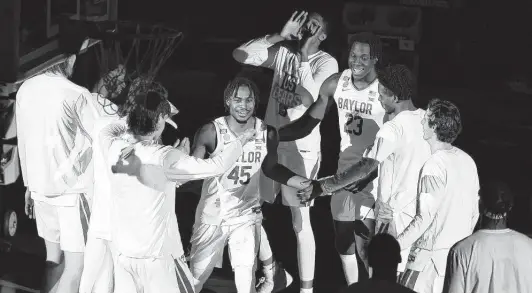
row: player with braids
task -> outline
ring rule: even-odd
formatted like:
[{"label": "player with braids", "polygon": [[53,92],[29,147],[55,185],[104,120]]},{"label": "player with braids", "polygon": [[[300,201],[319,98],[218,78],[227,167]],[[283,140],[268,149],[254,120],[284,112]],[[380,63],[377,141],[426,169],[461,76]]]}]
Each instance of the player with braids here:
[{"label": "player with braids", "polygon": [[[417,89],[416,79],[408,68],[403,65],[392,65],[378,71],[379,87],[379,101],[391,120],[385,123],[377,132],[374,144],[368,148],[364,156],[360,161],[344,171],[333,176],[320,179],[321,186],[316,188],[313,193],[329,194],[349,184],[346,189],[355,191],[368,182],[374,172],[379,172],[378,181],[380,187],[377,194],[376,207],[376,233],[388,233],[395,237],[402,232],[414,217],[416,212],[416,204],[418,176],[422,166],[430,156],[430,147],[423,137],[423,130],[421,122],[425,114],[424,110],[416,108],[412,101],[416,97]],[[408,248],[402,252],[402,261],[398,268],[400,272],[404,271],[408,255]],[[338,195],[333,194],[333,198]]]},{"label": "player with braids", "polygon": [[263,253],[268,252],[271,260],[272,255],[266,235],[261,225],[262,219],[261,207],[263,191],[260,187],[261,177],[260,168],[268,150],[266,144],[266,128],[262,121],[254,116],[258,104],[259,94],[257,86],[246,77],[239,76],[230,81],[224,92],[224,104],[228,114],[205,125],[197,132],[192,149],[193,155],[198,158],[211,157],[226,151],[226,143],[246,130],[255,129],[257,133],[256,140],[245,145],[240,157],[227,172],[212,178],[204,180],[199,204],[196,211],[196,219],[191,240],[190,268],[195,279],[195,290],[199,293],[215,266],[222,261],[225,244],[229,246],[232,266],[234,270],[237,293],[255,292],[254,271],[257,253],[260,247]]},{"label": "player with braids", "polygon": [[455,293],[459,292],[470,293],[506,292],[514,292],[519,293],[532,292],[532,280],[529,276],[532,269],[532,240],[528,236],[508,228],[508,217],[514,205],[514,194],[507,184],[499,179],[485,181],[490,182],[481,188],[480,199],[481,214],[480,219],[480,229],[468,237],[455,244],[451,249],[448,256],[443,293]]}]

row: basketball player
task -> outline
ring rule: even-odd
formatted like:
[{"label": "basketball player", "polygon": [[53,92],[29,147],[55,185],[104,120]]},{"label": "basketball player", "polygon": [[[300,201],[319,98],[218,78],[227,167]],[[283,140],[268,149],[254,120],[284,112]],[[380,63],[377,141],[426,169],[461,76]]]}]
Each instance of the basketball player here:
[{"label": "basketball player", "polygon": [[480,230],[460,241],[451,248],[448,258],[443,293],[479,293],[502,292],[514,292],[519,293],[532,292],[532,280],[529,275],[532,270],[532,240],[528,236],[508,228],[507,223],[509,213],[514,205],[513,193],[505,183],[496,180],[489,183],[486,188],[482,188],[480,193],[481,205]]},{"label": "basketball player", "polygon": [[[108,243],[111,240],[109,223],[110,213],[110,191],[108,177],[104,171],[105,167],[102,151],[100,147],[99,132],[107,125],[118,120],[118,107],[114,102],[115,99],[125,86],[124,80],[125,74],[125,70],[123,66],[119,66],[100,80],[93,90],[93,103],[98,104],[99,116],[95,121],[91,136],[93,139],[92,147],[93,151],[93,193],[91,209],[91,217],[89,225],[87,241],[85,252],[83,273],[82,273],[79,292],[82,293],[113,293],[113,266],[111,252]],[[110,85],[106,86],[109,81],[113,81],[115,86]],[[108,90],[107,87],[113,88]]]},{"label": "basketball player", "polygon": [[218,118],[202,127],[195,139],[193,149],[193,155],[203,159],[206,155],[213,156],[225,151],[226,143],[247,130],[254,129],[258,132],[254,142],[247,143],[240,157],[229,170],[220,176],[204,180],[201,199],[197,208],[193,234],[191,240],[192,249],[190,260],[190,267],[195,280],[195,291],[200,292],[205,282],[211,274],[214,267],[223,257],[225,243],[229,245],[230,257],[234,272],[237,293],[255,292],[254,273],[255,262],[259,246],[262,215],[260,205],[259,189],[260,177],[260,166],[266,154],[266,130],[262,121],[253,116],[258,105],[258,89],[254,83],[244,77],[237,77],[230,82],[224,91],[224,103],[229,115]]},{"label": "basketball player", "polygon": [[[381,43],[378,37],[370,33],[359,33],[354,36],[354,42],[351,48],[349,58],[349,69],[328,78],[322,85],[318,99],[301,118],[279,129],[279,136],[281,141],[298,139],[307,135],[313,131],[333,104],[337,105],[339,113],[339,125],[341,132],[341,151],[339,157],[338,173],[340,174],[362,159],[365,149],[372,144],[379,129],[386,119],[385,110],[378,100],[378,92],[379,84],[375,66],[381,54]],[[333,215],[335,230],[335,244],[341,258],[346,279],[348,284],[356,283],[359,277],[356,251],[368,270],[367,253],[367,246],[375,228],[375,217],[373,209],[376,196],[376,172],[372,172],[372,177],[367,179],[367,186],[357,194],[343,189],[337,192],[331,199],[331,211]]]},{"label": "basketball player", "polygon": [[400,283],[420,293],[431,293],[442,292],[445,272],[446,261],[450,248],[457,242],[470,235],[476,225],[479,214],[478,200],[479,182],[476,165],[472,158],[463,151],[452,145],[462,129],[460,114],[458,109],[452,102],[433,99],[429,104],[422,121],[424,138],[429,143],[432,155],[422,167],[419,178],[416,216],[403,232],[398,235],[397,239],[402,249],[407,249],[412,246],[405,272],[401,276]]},{"label": "basketball player", "polygon": [[[265,119],[265,124],[278,128],[300,117],[311,103],[317,99],[320,87],[325,79],[338,71],[337,61],[330,55],[320,49],[321,43],[326,40],[329,26],[323,16],[317,13],[309,13],[302,11],[293,13],[281,32],[256,39],[242,45],[233,52],[234,58],[240,63],[268,68],[274,70],[274,76]],[[310,221],[309,206],[303,205],[298,198],[295,189],[269,181],[272,191],[266,192],[275,196],[267,201],[272,202],[277,194],[281,189],[284,204],[291,208],[293,227],[296,235],[298,248],[298,261],[301,284],[301,292],[312,293],[315,264],[315,245],[314,236]],[[284,142],[280,144],[279,159],[284,165],[307,178],[316,178],[321,158],[319,127],[314,131],[294,142]],[[268,272],[274,269],[271,251],[264,251],[260,249],[259,254],[260,261],[267,265],[265,274],[268,278],[274,274]],[[311,100],[306,100],[300,96],[300,87],[311,93]],[[273,286],[271,278],[264,283],[265,288],[259,292],[269,292]],[[264,234],[260,239],[267,239]],[[265,187],[266,183],[260,185]]]},{"label": "basketball player", "polygon": [[70,38],[61,42],[61,47],[69,57],[54,65],[44,72],[25,81],[18,91],[16,99],[16,123],[22,175],[26,189],[25,200],[25,212],[31,218],[36,220],[38,235],[44,239],[46,250],[46,266],[43,292],[77,292],[79,288],[88,223],[90,215],[89,204],[91,189],[90,179],[91,171],[91,140],[90,133],[96,114],[89,101],[92,97],[88,90],[75,84],[68,79],[72,74],[77,52],[88,44],[74,38]]},{"label": "basketball player", "polygon": [[246,130],[238,137],[228,141],[224,152],[210,159],[203,160],[189,156],[190,150],[188,140],[184,139],[180,149],[162,145],[158,143],[167,118],[171,112],[168,100],[155,91],[150,90],[146,93],[140,93],[129,98],[129,105],[123,106],[127,109],[126,128],[120,123],[114,123],[104,128],[100,134],[101,141],[108,151],[105,155],[107,162],[106,168],[111,171],[110,183],[112,195],[111,231],[113,249],[116,253],[115,260],[115,292],[194,292],[191,275],[184,258],[175,211],[175,182],[206,178],[219,175],[227,171],[242,154],[244,144],[255,137],[255,129]]},{"label": "basketball player", "polygon": [[[423,129],[421,124],[425,111],[415,107],[412,101],[416,96],[416,79],[405,65],[393,65],[378,71],[379,89],[379,100],[389,116],[394,118],[383,125],[378,132],[373,146],[369,147],[363,159],[342,173],[330,178],[320,179],[321,185],[329,193],[343,186],[337,183],[350,183],[356,186],[356,182],[349,182],[348,177],[364,182],[374,172],[378,171],[379,189],[377,195],[376,207],[377,215],[376,233],[388,233],[395,237],[402,232],[415,216],[418,178],[421,168],[430,156],[430,147],[423,137]],[[408,257],[409,250],[404,248],[401,263],[398,268],[403,273]]]}]

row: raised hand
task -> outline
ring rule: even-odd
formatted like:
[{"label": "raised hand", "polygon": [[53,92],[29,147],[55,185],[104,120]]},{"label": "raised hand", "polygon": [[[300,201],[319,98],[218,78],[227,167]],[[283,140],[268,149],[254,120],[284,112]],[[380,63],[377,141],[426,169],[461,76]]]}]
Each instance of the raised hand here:
[{"label": "raised hand", "polygon": [[302,54],[306,54],[308,58],[308,51],[310,46],[314,41],[316,39],[321,28],[322,27],[318,25],[313,27],[312,27],[308,30],[301,36],[304,38],[304,42],[302,47],[301,48],[301,52]]},{"label": "raised hand", "polygon": [[282,37],[288,40],[297,40],[301,39],[301,28],[304,24],[307,18],[308,14],[307,12],[303,11],[299,12],[295,11],[290,18],[286,23],[283,28],[280,34],[281,36]]},{"label": "raised hand", "polygon": [[252,129],[248,129],[242,133],[239,137],[239,139],[243,145],[250,141],[255,139],[256,135],[257,134],[255,129],[253,127]]},{"label": "raised hand", "polygon": [[189,155],[190,155],[190,141],[187,136],[181,140],[178,138],[174,144],[174,147]]}]

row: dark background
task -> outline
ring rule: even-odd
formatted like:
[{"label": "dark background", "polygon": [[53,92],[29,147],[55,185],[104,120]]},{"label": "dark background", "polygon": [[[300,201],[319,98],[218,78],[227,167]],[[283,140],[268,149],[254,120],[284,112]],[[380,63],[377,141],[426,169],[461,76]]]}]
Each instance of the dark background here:
[{"label": "dark background", "polygon": [[[462,2],[462,9],[442,9],[424,8],[423,13],[423,37],[418,47],[419,59],[420,99],[416,102],[421,107],[432,97],[440,97],[455,102],[461,110],[464,129],[456,144],[474,157],[478,167],[482,182],[496,178],[502,178],[510,182],[517,196],[517,203],[511,216],[511,227],[524,233],[532,233],[531,200],[528,181],[532,174],[532,157],[529,138],[532,131],[529,115],[532,99],[529,95],[512,92],[505,83],[517,77],[530,78],[530,70],[532,46],[529,41],[532,30],[529,14],[530,8],[526,0],[490,1],[473,0]],[[172,0],[121,0],[119,8],[119,19],[155,21],[178,27],[186,33],[186,38],[159,74],[159,78],[168,89],[171,99],[182,112],[174,119],[180,126],[179,132],[168,130],[164,133],[165,142],[172,144],[176,137],[192,136],[201,125],[216,117],[224,115],[222,99],[224,86],[231,77],[242,70],[247,71],[260,86],[262,94],[258,116],[263,117],[271,83],[271,71],[242,67],[232,60],[231,53],[234,48],[252,38],[279,31],[294,9],[316,10],[329,16],[335,31],[324,48],[338,59],[341,69],[345,68],[346,33],[341,24],[342,1],[297,1],[293,0],[249,1],[240,0],[218,1],[195,1],[188,3]],[[0,275],[36,289],[42,274],[43,248],[41,242],[35,239],[34,223],[21,216],[19,237],[12,239],[14,250],[10,253],[0,255]],[[328,198],[320,198],[312,210],[312,219],[317,245],[315,292],[333,292],[345,283],[338,257],[334,249],[331,217]],[[264,206],[265,222],[275,256],[284,263],[291,274],[296,277],[292,291],[298,292],[296,249],[289,210],[278,204]],[[321,125],[323,158],[321,176],[335,172],[339,145],[339,136],[336,111],[332,110]],[[185,248],[190,237],[195,206],[199,198],[195,194],[179,192],[177,196],[177,212]],[[94,83],[95,62],[93,51],[79,57],[74,80],[87,87]],[[20,213],[22,192],[19,184],[2,189],[10,196],[1,199],[15,201]]]}]

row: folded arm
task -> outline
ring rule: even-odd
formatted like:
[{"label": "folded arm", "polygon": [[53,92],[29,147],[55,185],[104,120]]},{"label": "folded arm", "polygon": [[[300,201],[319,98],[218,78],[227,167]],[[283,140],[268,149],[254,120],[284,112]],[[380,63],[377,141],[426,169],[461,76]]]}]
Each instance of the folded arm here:
[{"label": "folded arm", "polygon": [[310,184],[310,180],[304,177],[298,175],[283,165],[278,163],[278,155],[277,150],[279,142],[277,131],[274,127],[268,126],[267,148],[268,152],[262,163],[262,169],[265,175],[273,180],[285,185],[300,189],[306,188]]},{"label": "folded arm", "polygon": [[[334,103],[333,96],[337,86],[340,75],[337,73],[327,78],[320,88],[320,93],[318,98],[300,118],[284,126],[279,129],[279,141],[292,141],[303,138],[309,135],[312,131],[323,119],[326,113]],[[305,90],[307,97],[302,97],[303,100],[313,100],[311,93]]]}]

